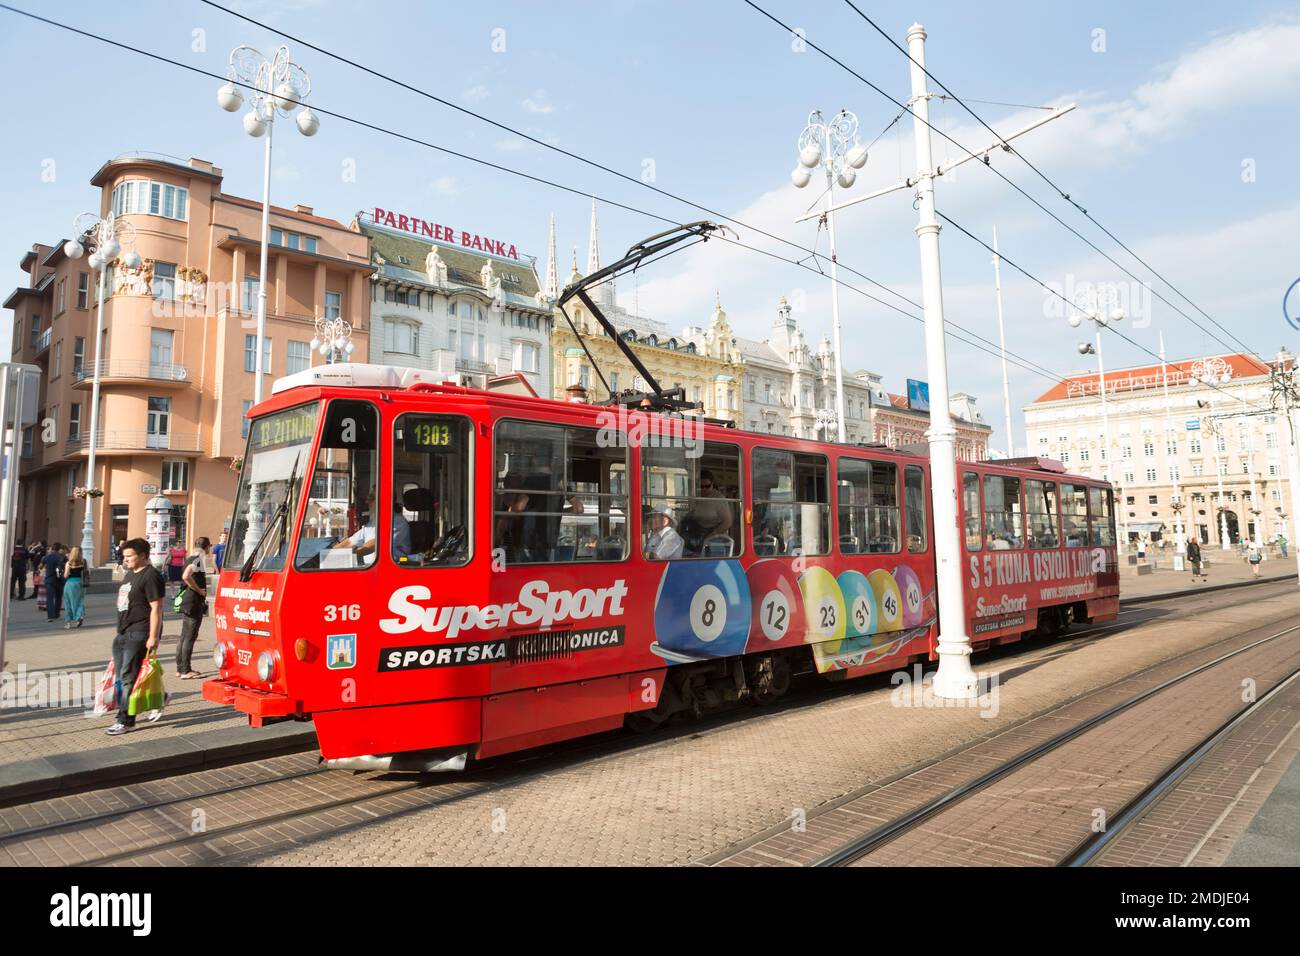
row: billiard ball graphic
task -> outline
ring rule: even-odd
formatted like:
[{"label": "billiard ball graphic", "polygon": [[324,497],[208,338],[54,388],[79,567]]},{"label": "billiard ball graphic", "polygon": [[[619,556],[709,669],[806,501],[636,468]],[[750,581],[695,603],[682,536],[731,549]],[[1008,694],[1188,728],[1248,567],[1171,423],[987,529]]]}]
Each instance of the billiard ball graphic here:
[{"label": "billiard ball graphic", "polygon": [[876,629],[879,614],[875,592],[868,580],[862,573],[854,570],[848,570],[841,573],[838,578],[847,614],[847,635],[851,638],[869,637]]},{"label": "billiard ball graphic", "polygon": [[681,561],[669,562],[661,579],[654,610],[655,642],[650,649],[672,663],[742,654],[750,631],[751,601],[748,581],[738,561],[721,561]]},{"label": "billiard ball graphic", "polygon": [[752,605],[747,651],[756,651],[801,644],[805,635],[805,611],[802,591],[798,585],[788,561],[775,559],[757,562],[749,568],[747,575]]},{"label": "billiard ball graphic", "polygon": [[846,613],[843,595],[834,575],[824,567],[812,567],[801,575],[798,582],[803,597],[806,625],[806,641],[821,644],[821,652],[831,654],[838,652],[846,631]]},{"label": "billiard ball graphic", "polygon": [[923,592],[919,578],[913,569],[906,565],[899,565],[894,572],[894,577],[901,594],[902,604],[902,620],[905,627],[915,627],[923,621]]},{"label": "billiard ball graphic", "polygon": [[893,632],[901,629],[903,625],[903,601],[898,584],[888,570],[879,568],[870,572],[867,577],[876,597],[879,621],[877,632]]}]

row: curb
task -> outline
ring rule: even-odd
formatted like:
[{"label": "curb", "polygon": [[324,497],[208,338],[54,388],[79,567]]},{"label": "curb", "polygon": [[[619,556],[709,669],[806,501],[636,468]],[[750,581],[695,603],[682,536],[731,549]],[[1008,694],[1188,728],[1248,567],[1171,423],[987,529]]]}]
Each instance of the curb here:
[{"label": "curb", "polygon": [[1121,598],[1120,602],[1121,606],[1132,605],[1179,598],[1184,596],[1290,580],[1296,577],[1294,572],[1277,576],[1211,585],[1193,588],[1187,588],[1165,592],[1128,598]]},{"label": "curb", "polygon": [[303,729],[298,723],[288,722],[251,732],[246,726],[123,744],[107,749],[58,754],[0,765],[0,806],[4,806],[170,775],[179,772],[191,772],[237,762],[312,750],[318,745],[314,729]]}]

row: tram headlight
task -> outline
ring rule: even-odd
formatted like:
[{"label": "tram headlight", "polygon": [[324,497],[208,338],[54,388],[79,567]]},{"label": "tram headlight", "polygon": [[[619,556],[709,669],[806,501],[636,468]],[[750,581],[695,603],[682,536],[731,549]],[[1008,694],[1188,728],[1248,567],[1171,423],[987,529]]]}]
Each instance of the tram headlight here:
[{"label": "tram headlight", "polygon": [[270,651],[264,651],[258,656],[257,663],[257,671],[259,680],[266,683],[270,683],[275,675],[275,657]]},{"label": "tram headlight", "polygon": [[226,663],[227,653],[227,649],[225,644],[219,641],[214,645],[213,655],[214,663],[218,670],[224,669]]}]

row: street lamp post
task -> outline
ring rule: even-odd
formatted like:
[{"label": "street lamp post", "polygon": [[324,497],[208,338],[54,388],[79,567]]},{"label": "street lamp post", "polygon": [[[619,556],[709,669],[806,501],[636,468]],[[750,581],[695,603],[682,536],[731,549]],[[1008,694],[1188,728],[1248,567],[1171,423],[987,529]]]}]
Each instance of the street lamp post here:
[{"label": "street lamp post", "polygon": [[351,341],[352,331],[350,323],[340,317],[333,318],[317,318],[314,323],[315,334],[309,346],[326,358],[327,365],[346,361],[356,348]]},{"label": "street lamp post", "polygon": [[1015,458],[1015,449],[1012,428],[1012,415],[1009,396],[1009,382],[1005,341],[1002,297],[1000,279],[1000,256],[998,252],[998,243],[996,227],[993,232],[994,255],[992,260],[995,276],[995,286],[1002,378],[1007,449],[1008,458]]},{"label": "street lamp post", "polygon": [[[1175,518],[1175,552],[1173,564],[1175,571],[1183,571],[1185,567],[1186,544],[1182,514],[1183,507],[1179,485],[1180,477],[1177,464],[1170,465],[1172,486],[1171,503]],[[1170,403],[1168,393],[1168,376],[1162,332],[1160,338],[1160,351],[1164,400],[1165,447],[1166,457],[1169,457],[1169,443],[1173,433],[1170,426],[1169,417]]]},{"label": "street lamp post", "polygon": [[843,365],[839,309],[836,242],[833,205],[833,189],[835,184],[847,190],[856,182],[857,171],[867,162],[867,149],[857,139],[858,122],[856,114],[842,109],[829,123],[825,122],[820,111],[810,112],[807,124],[798,137],[799,163],[791,174],[791,179],[796,188],[805,188],[811,180],[811,170],[820,165],[824,166],[826,179],[826,208],[821,217],[827,226],[830,246],[832,310],[836,389],[835,407],[838,441],[843,444],[846,439],[842,371]]},{"label": "street lamp post", "polygon": [[64,244],[64,253],[71,259],[78,259],[91,247],[87,261],[91,268],[99,272],[96,329],[92,375],[92,388],[86,483],[87,494],[81,546],[84,559],[93,566],[95,559],[94,495],[89,492],[96,487],[95,478],[101,376],[104,311],[104,301],[106,297],[106,274],[112,263],[120,260],[125,269],[140,269],[141,258],[134,248],[136,232],[130,222],[119,218],[111,211],[102,219],[88,212],[74,219],[74,237]]},{"label": "street lamp post", "polygon": [[[1221,439],[1218,422],[1214,413],[1215,401],[1212,393],[1209,400],[1197,400],[1198,408],[1209,408],[1210,414],[1207,420],[1213,445],[1216,476],[1221,550],[1228,551],[1231,547],[1226,518],[1226,507],[1224,503],[1223,476],[1219,445]],[[1220,384],[1225,384],[1231,379],[1231,369],[1223,359],[1215,357],[1199,360],[1192,367],[1189,383],[1194,386],[1203,383],[1215,388]]]},{"label": "street lamp post", "polygon": [[1290,501],[1289,509],[1293,522],[1293,539],[1292,546],[1296,552],[1298,582],[1300,582],[1300,406],[1300,383],[1297,379],[1296,360],[1286,349],[1282,348],[1270,373],[1271,407],[1285,416],[1290,440],[1288,462]]},{"label": "street lamp post", "polygon": [[304,107],[296,116],[296,126],[304,136],[311,137],[319,130],[319,117],[304,103],[311,90],[311,82],[304,69],[290,59],[287,46],[281,45],[269,59],[251,46],[239,46],[229,56],[228,82],[217,91],[218,106],[229,112],[239,111],[244,101],[242,88],[250,91],[250,109],[243,117],[244,130],[254,138],[265,136],[263,182],[263,195],[255,367],[254,406],[261,402],[264,352],[269,236],[269,199],[273,128],[277,114],[290,115],[300,106]]},{"label": "street lamp post", "polygon": [[[1114,485],[1111,463],[1108,415],[1101,330],[1111,323],[1122,321],[1124,317],[1123,311],[1116,310],[1107,314],[1095,297],[1091,301],[1091,307],[1086,310],[1077,306],[1075,311],[1067,318],[1071,327],[1077,328],[1086,320],[1093,323],[1095,330],[1095,345],[1081,342],[1077,347],[1080,354],[1096,354],[1098,361],[1098,382],[1103,422],[1103,433],[1101,454],[1104,467],[1103,475],[1108,484]],[[1127,546],[1127,522],[1125,517],[1120,522],[1125,531],[1121,536],[1118,548],[1119,553],[1124,553]],[[1126,511],[1121,506],[1121,515],[1127,515]]]}]

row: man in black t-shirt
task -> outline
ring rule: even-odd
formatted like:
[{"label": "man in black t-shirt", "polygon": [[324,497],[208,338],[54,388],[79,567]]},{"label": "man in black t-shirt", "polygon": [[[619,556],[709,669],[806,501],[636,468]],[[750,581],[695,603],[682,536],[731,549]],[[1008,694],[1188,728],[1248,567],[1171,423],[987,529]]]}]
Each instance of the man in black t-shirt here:
[{"label": "man in black t-shirt", "polygon": [[62,544],[55,542],[42,558],[46,599],[47,621],[58,621],[61,612],[63,581],[62,575],[67,559],[62,552]]},{"label": "man in black t-shirt", "polygon": [[118,632],[113,642],[113,659],[118,691],[119,708],[116,723],[106,731],[110,735],[118,735],[131,731],[136,719],[128,713],[129,698],[147,653],[155,649],[161,638],[165,584],[161,576],[149,563],[150,546],[144,538],[127,540],[123,546],[123,566],[127,569],[117,598]]},{"label": "man in black t-shirt", "polygon": [[210,540],[205,536],[195,540],[196,551],[182,572],[183,595],[181,605],[182,625],[176,660],[178,677],[187,680],[199,678],[202,674],[192,669],[192,652],[198,636],[202,620],[207,612],[207,583],[204,562],[210,551]]},{"label": "man in black t-shirt", "polygon": [[21,541],[15,544],[11,557],[11,597],[20,600],[26,600],[26,582],[30,557],[28,551]]}]

